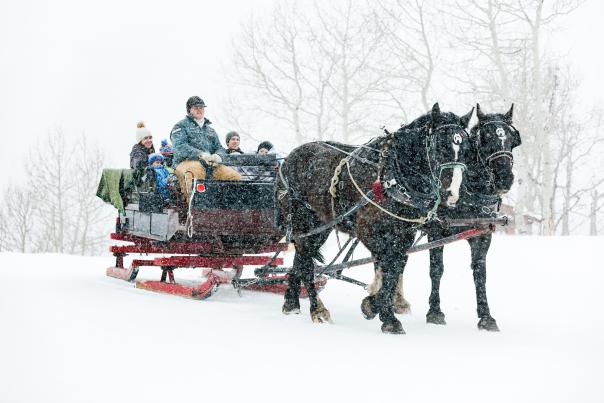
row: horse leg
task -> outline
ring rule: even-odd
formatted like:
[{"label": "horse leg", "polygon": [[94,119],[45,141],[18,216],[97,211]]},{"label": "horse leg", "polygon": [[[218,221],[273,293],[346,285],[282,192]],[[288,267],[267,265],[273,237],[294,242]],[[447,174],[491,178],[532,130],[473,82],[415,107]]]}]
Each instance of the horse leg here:
[{"label": "horse leg", "polygon": [[382,271],[380,267],[379,267],[377,263],[374,263],[374,277],[373,281],[368,287],[368,292],[370,296],[372,296],[376,295],[379,291],[382,285]]},{"label": "horse leg", "polygon": [[[400,314],[406,314],[410,313],[410,305],[408,301],[404,298],[403,287],[403,274],[401,273],[399,277],[398,283],[393,297],[393,304],[395,313]],[[379,291],[382,285],[382,276],[383,278],[382,269],[375,263],[374,272],[375,273],[373,282],[369,285],[368,290],[369,295],[372,296],[376,295]]]},{"label": "horse leg", "polygon": [[407,260],[407,255],[397,256],[392,255],[380,261],[380,266],[382,269],[382,285],[377,294],[364,298],[361,305],[361,309],[366,319],[372,319],[378,314],[382,323],[381,332],[395,334],[406,334],[400,321],[395,316],[392,302],[395,289],[396,289],[399,277],[403,270]]},{"label": "horse leg", "polygon": [[[440,307],[440,294],[439,296],[440,282],[444,271],[443,256],[443,247],[430,249],[430,267],[431,289],[431,293],[429,299],[429,310],[426,316],[427,323],[446,325],[445,316]],[[429,242],[433,240],[429,238]]]},{"label": "horse leg", "polygon": [[283,314],[289,315],[290,314],[300,314],[300,304],[299,300],[301,283],[301,278],[300,274],[299,269],[296,264],[298,252],[297,251],[294,260],[294,266],[288,274],[288,287],[285,293],[284,299],[284,303],[282,309]]},{"label": "horse leg", "polygon": [[486,235],[469,239],[471,251],[473,276],[476,290],[477,306],[477,314],[479,318],[478,328],[482,330],[493,331],[499,331],[496,321],[490,314],[487,298],[486,289],[486,256],[490,247],[491,235]]},{"label": "horse leg", "polygon": [[400,273],[397,286],[394,293],[393,302],[394,309],[395,313],[400,314],[409,314],[411,311],[410,303],[405,299],[403,289],[403,281],[404,273]]},{"label": "horse leg", "polygon": [[304,260],[300,262],[301,273],[301,277],[308,294],[310,305],[310,310],[311,318],[314,323],[321,323],[326,322],[333,323],[331,319],[330,313],[324,305],[318,295],[315,285],[315,261],[323,261],[322,257],[319,251],[329,235],[330,230],[322,233],[311,236],[302,241],[303,243],[302,249],[305,251]]}]

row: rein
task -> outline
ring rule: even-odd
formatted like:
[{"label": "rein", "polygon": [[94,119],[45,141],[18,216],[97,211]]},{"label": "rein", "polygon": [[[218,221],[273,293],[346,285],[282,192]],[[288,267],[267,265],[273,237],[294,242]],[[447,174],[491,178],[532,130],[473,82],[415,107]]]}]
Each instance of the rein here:
[{"label": "rein", "polygon": [[[379,162],[377,163],[355,155],[360,149],[360,147],[350,154],[336,147],[326,143],[324,144],[349,156],[342,159],[334,171],[329,190],[332,198],[332,213],[335,218],[335,202],[337,195],[337,186],[342,169],[345,164],[351,181],[357,191],[365,201],[363,205],[370,204],[387,214],[401,221],[422,224],[433,218],[440,202],[440,194],[434,187],[434,175],[428,176],[421,174],[408,165],[400,162],[398,158],[389,158],[391,145],[397,132],[391,132],[384,130],[387,135],[380,151],[364,145],[363,148],[379,153]],[[417,218],[404,217],[386,209],[371,199],[383,200],[384,188],[392,199],[399,203],[421,210],[426,210],[426,203],[432,203],[434,199],[421,193],[412,191],[406,186],[401,186],[394,177],[382,182],[382,175],[386,166],[385,161],[388,161],[388,166],[392,168],[404,165],[429,182],[436,196],[436,201],[426,214]],[[377,178],[370,192],[365,193],[357,183],[350,169],[350,162],[351,158],[377,167]],[[420,204],[413,201],[420,199]],[[430,147],[427,142],[426,148]],[[389,171],[395,172],[394,168]]]}]

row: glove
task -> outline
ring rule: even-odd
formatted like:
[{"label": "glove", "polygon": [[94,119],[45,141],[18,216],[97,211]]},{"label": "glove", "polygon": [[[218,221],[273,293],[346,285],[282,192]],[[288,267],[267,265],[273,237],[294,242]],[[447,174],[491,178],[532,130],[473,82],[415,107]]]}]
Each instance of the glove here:
[{"label": "glove", "polygon": [[200,160],[204,160],[206,163],[210,163],[211,161],[211,155],[209,153],[203,152],[199,154],[199,158]]},{"label": "glove", "polygon": [[209,156],[209,161],[214,163],[218,163],[222,162],[222,158],[217,154],[213,154]]}]

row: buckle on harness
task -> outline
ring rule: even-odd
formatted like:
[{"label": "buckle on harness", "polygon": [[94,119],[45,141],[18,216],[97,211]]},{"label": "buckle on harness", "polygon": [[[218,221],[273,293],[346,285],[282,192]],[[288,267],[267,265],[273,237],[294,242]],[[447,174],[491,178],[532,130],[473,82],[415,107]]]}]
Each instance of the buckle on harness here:
[{"label": "buckle on harness", "polygon": [[383,186],[385,189],[389,189],[391,187],[395,186],[397,183],[395,178],[383,182]]}]

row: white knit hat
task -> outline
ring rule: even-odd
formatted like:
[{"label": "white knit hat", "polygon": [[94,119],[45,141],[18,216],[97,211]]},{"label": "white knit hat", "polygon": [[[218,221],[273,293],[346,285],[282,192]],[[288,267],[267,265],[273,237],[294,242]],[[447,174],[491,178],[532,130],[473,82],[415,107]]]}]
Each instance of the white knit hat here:
[{"label": "white knit hat", "polygon": [[141,121],[137,123],[136,136],[136,142],[138,143],[144,138],[150,136],[152,136],[151,132],[146,128],[144,123],[145,122]]}]

